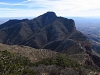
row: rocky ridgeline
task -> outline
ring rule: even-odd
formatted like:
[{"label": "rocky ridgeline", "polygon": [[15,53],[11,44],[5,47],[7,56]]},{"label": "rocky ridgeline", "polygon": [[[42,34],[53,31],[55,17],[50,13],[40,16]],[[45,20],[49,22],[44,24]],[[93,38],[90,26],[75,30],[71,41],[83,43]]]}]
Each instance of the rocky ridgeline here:
[{"label": "rocky ridgeline", "polygon": [[[56,16],[57,15],[53,12],[48,12],[31,20],[26,19],[20,20],[10,20],[0,25],[0,43],[4,43],[2,44],[0,44],[0,50],[6,50],[13,53],[22,55],[23,56],[27,57],[33,62],[38,62],[37,64],[40,64],[38,67],[30,67],[35,70],[36,69],[38,70],[37,73],[40,72],[39,69],[42,71],[42,73],[45,72],[44,74],[46,74],[50,75],[49,72],[47,71],[51,71],[52,65],[57,69],[57,74],[55,74],[56,72],[54,69],[54,74],[52,73],[51,75],[58,75],[62,73],[63,74],[64,72],[64,75],[74,75],[76,71],[76,75],[96,75],[96,69],[99,70],[100,66],[100,58],[98,54],[93,51],[92,46],[92,45],[82,33],[76,30],[75,24],[74,20]],[[57,60],[54,61],[52,60],[58,56],[58,54],[66,55],[66,56],[70,58],[72,63],[70,64],[69,63],[65,58],[59,59],[58,57]],[[81,69],[80,70],[78,66],[77,68],[78,69],[72,68],[77,66],[72,65],[75,60],[79,63]],[[52,61],[52,63],[49,63],[47,59],[50,58],[49,62],[50,61]],[[44,63],[45,63],[50,65],[44,66],[43,66]],[[60,66],[58,68],[53,65]],[[73,66],[68,68],[66,68],[69,66]],[[64,70],[61,70],[63,69],[62,67],[64,67]],[[45,61],[43,59],[46,58]],[[58,60],[58,59],[60,60],[59,63]],[[41,65],[40,63],[42,63],[42,67]],[[43,71],[42,70],[42,68],[44,68]],[[53,59],[51,59],[51,58],[53,57]],[[74,61],[73,62],[72,61],[73,59]],[[60,62],[61,61],[63,61],[64,62]],[[62,65],[63,63],[64,65],[64,66]],[[73,71],[73,73],[70,72]],[[7,45],[4,44],[9,44]],[[94,70],[93,72],[91,71]],[[39,62],[40,60],[41,62]],[[67,67],[65,66],[67,65]],[[85,71],[84,69],[85,67]],[[98,73],[97,75],[99,75]],[[59,64],[60,63],[62,64]],[[61,66],[61,69],[60,68]]]},{"label": "rocky ridgeline", "polygon": [[2,51],[6,50],[12,53],[18,54],[17,53],[25,57],[28,57],[32,62],[36,62],[42,60],[44,58],[48,58],[55,57],[57,53],[58,52],[54,52],[46,49],[36,49],[31,47],[25,46],[9,45],[1,44],[0,45],[0,51],[4,50]]}]

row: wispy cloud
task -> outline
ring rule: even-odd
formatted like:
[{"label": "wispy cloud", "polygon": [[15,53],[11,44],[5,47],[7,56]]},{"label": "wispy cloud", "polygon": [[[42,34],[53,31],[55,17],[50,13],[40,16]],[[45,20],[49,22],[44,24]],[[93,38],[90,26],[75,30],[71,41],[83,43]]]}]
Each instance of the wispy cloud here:
[{"label": "wispy cloud", "polygon": [[[11,3],[0,2],[0,5],[9,7],[7,8],[2,8],[0,9],[2,12],[0,12],[0,15],[4,11],[8,10],[6,11],[8,12],[9,10],[9,14],[10,12],[12,13],[16,13],[16,12],[20,13],[16,15],[19,16],[19,15],[22,16],[22,15],[25,16],[29,16],[33,15],[31,16],[36,16],[43,13],[47,11],[54,11],[58,14],[56,15],[67,16],[99,16],[100,10],[99,11],[100,7],[99,0],[94,0],[96,1],[92,0],[25,0],[22,2],[13,4]],[[23,12],[27,12],[25,13],[23,15]],[[13,8],[15,7],[16,9]]]},{"label": "wispy cloud", "polygon": [[16,9],[8,8],[0,8],[0,11],[11,11],[18,10],[20,9]]}]

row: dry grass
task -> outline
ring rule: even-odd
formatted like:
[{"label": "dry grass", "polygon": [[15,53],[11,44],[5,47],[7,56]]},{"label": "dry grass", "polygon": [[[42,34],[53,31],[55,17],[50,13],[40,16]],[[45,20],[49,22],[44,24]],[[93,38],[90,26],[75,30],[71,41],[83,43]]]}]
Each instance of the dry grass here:
[{"label": "dry grass", "polygon": [[11,45],[0,44],[0,50],[6,50],[13,53],[17,53],[22,55],[23,56],[27,57],[33,62],[34,62],[38,61],[44,58],[46,58],[55,57],[57,54],[57,52],[52,51],[45,49],[36,49],[31,47],[25,46]]}]

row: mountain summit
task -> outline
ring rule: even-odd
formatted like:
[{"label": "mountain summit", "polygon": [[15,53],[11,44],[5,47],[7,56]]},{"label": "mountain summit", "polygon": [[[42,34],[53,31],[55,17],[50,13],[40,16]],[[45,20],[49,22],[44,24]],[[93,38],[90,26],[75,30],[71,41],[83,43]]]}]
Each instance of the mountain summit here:
[{"label": "mountain summit", "polygon": [[48,19],[52,18],[56,18],[57,17],[55,13],[56,12],[46,12],[48,13],[44,13],[43,15],[40,15],[44,17],[44,18],[48,18]]},{"label": "mountain summit", "polygon": [[[16,45],[25,45],[35,48],[42,48],[49,49],[61,52],[69,52],[70,54],[70,50],[71,52],[72,53],[76,52],[80,52],[82,51],[80,47],[79,46],[80,41],[81,41],[88,42],[86,38],[81,32],[77,31],[75,25],[74,20],[61,17],[57,17],[55,13],[53,12],[46,12],[48,13],[44,13],[44,14],[37,17],[31,20],[10,20],[7,22],[1,25],[0,26],[0,42],[5,44]],[[71,50],[75,47],[76,47],[76,49],[72,51]],[[79,43],[76,42],[78,41]],[[80,42],[82,43],[84,42]]]},{"label": "mountain summit", "polygon": [[31,20],[26,19],[20,20],[10,20],[5,23],[1,24],[0,27],[0,43],[11,45],[21,45],[28,46],[39,49],[48,49],[54,51],[63,53],[67,55],[72,58],[72,57],[76,60],[78,60],[81,64],[85,64],[84,63],[90,66],[96,67],[100,67],[100,57],[94,52],[93,51],[91,46],[92,46],[91,44],[84,35],[80,32],[76,30],[75,24],[74,20],[56,16],[57,15],[53,12],[48,12],[41,15]]}]

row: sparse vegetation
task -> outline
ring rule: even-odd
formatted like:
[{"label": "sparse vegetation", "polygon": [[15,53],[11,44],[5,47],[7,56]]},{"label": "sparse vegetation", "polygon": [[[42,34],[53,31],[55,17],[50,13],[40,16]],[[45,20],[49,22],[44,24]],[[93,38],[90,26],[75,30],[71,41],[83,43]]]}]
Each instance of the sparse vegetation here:
[{"label": "sparse vegetation", "polygon": [[94,69],[93,69],[93,66],[91,70],[91,66],[82,65],[81,66],[78,62],[71,59],[67,57],[66,56],[66,55],[60,53],[55,57],[41,59],[40,61],[32,63],[29,59],[29,58],[21,56],[20,54],[14,53],[16,54],[12,53],[11,53],[6,50],[4,51],[0,51],[0,75],[37,75],[35,74],[42,75],[40,74],[45,73],[49,75],[58,75],[64,73],[62,74],[66,75],[66,73],[70,75],[70,74],[74,74],[74,73],[78,75],[81,75],[79,74],[84,75],[88,73],[86,72],[87,70],[89,74],[90,71],[94,71],[94,70],[97,71]]},{"label": "sparse vegetation", "polygon": [[[0,44],[0,75],[100,75],[96,73],[100,66],[100,57],[94,52],[92,50],[91,44],[89,44],[89,42],[86,37],[81,32],[77,31],[75,25],[74,20],[61,17],[57,17],[55,13],[53,12],[48,12],[35,18],[31,20],[26,19],[20,20],[15,20],[17,19],[11,20],[10,20],[0,25],[0,43],[4,43],[4,44]],[[9,44],[10,45],[3,45],[5,44]]]},{"label": "sparse vegetation", "polygon": [[5,50],[6,51],[0,51],[0,75],[35,75],[35,72],[28,69],[26,66],[28,66],[32,63],[28,60],[28,58],[17,55],[15,55]]},{"label": "sparse vegetation", "polygon": [[57,57],[53,58],[46,58],[40,61],[35,63],[34,65],[37,66],[41,64],[48,65],[55,65],[63,67],[71,67],[75,68],[73,67],[77,68],[81,65],[76,61],[72,60],[68,58],[64,55],[62,54],[58,54]]}]

